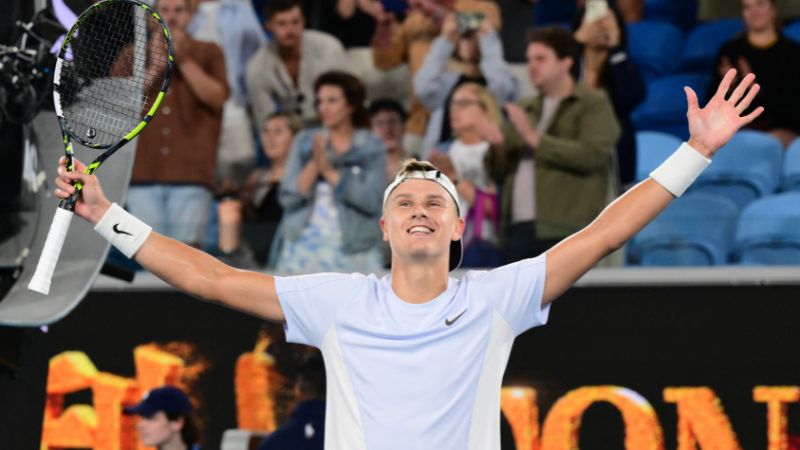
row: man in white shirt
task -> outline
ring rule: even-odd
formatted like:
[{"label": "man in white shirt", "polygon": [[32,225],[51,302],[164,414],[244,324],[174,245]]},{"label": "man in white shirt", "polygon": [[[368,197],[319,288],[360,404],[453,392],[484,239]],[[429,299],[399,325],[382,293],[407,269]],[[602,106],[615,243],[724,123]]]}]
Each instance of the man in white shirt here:
[{"label": "man in white shirt", "polygon": [[250,98],[256,124],[261,124],[272,112],[283,112],[299,116],[308,121],[314,120],[316,116],[313,87],[316,78],[323,73],[333,70],[345,70],[345,52],[340,42],[334,37],[326,33],[305,29],[305,21],[299,0],[270,0],[265,7],[265,27],[270,33],[272,38],[267,46],[257,51],[247,64],[245,77],[247,93]]},{"label": "man in white shirt", "polygon": [[499,449],[499,389],[514,337],[547,321],[549,305],[604,256],[623,245],[691,184],[719,148],[741,127],[763,112],[763,107],[741,118],[759,89],[748,74],[727,100],[724,96],[736,74],[732,69],[709,104],[701,110],[693,90],[686,88],[691,139],[650,176],[606,208],[593,223],[540,256],[488,271],[469,271],[459,280],[448,275],[459,264],[464,221],[459,217],[454,184],[426,162],[410,161],[384,193],[384,213],[379,225],[393,250],[390,276],[333,273],[283,277],[233,269],[202,252],[151,231],[149,227],[105,198],[95,176],[65,172],[61,163],[55,195],[64,199],[75,191],[70,183],[80,180],[86,186],[74,212],[96,225],[95,229],[127,255],[170,284],[201,299],[218,302],[265,319],[285,324],[287,340],[318,346],[323,352],[328,378],[325,448],[329,450],[391,449]]}]

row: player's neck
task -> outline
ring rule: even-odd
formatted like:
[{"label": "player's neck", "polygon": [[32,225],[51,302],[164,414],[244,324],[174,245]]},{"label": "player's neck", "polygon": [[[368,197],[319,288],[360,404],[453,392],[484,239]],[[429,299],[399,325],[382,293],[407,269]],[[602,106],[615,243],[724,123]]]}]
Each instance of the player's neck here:
[{"label": "player's neck", "polygon": [[394,293],[402,300],[409,303],[419,304],[427,302],[434,299],[443,293],[447,288],[449,275],[446,264],[438,268],[431,267],[431,264],[393,264],[391,271],[391,283]]}]

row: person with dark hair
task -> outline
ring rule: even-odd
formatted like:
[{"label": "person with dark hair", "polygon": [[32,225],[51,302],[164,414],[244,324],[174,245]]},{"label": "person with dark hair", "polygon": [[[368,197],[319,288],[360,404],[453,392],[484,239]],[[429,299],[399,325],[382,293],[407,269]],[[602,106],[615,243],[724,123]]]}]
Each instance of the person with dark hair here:
[{"label": "person with dark hair", "polygon": [[196,422],[192,415],[192,408],[188,397],[178,388],[171,386],[164,386],[152,390],[147,393],[139,404],[122,409],[124,414],[139,416],[137,427],[140,442],[145,446],[155,447],[159,450],[199,450],[200,435]]},{"label": "person with dark hair", "polygon": [[382,142],[370,132],[367,111],[365,107],[365,88],[357,78],[347,73],[334,71],[322,74],[314,83],[318,114],[322,127],[304,130],[297,135],[290,152],[284,177],[279,190],[279,200],[284,209],[281,230],[282,245],[277,261],[277,270],[283,273],[306,273],[316,271],[337,271],[378,270],[382,267],[381,234],[376,222],[381,213],[380,193],[385,185],[386,150]]},{"label": "person with dark hair", "polygon": [[267,116],[274,112],[283,112],[300,116],[308,123],[315,119],[314,95],[313,84],[319,75],[330,70],[344,69],[345,55],[342,45],[335,37],[323,32],[305,29],[305,19],[302,9],[302,2],[298,0],[269,0],[264,7],[265,21],[264,25],[272,38],[267,46],[257,51],[247,64],[245,79],[256,123],[263,123]]},{"label": "person with dark hair", "polygon": [[778,22],[778,7],[777,0],[741,0],[741,14],[746,26],[745,32],[725,43],[720,50],[715,61],[709,93],[717,89],[726,72],[732,67],[742,71],[757,73],[762,87],[759,97],[765,108],[765,113],[750,124],[748,128],[769,133],[781,141],[785,148],[800,135],[800,111],[797,106],[800,91],[800,45],[789,39],[781,32]]},{"label": "person with dark hair", "polygon": [[260,443],[257,450],[322,450],[324,444],[325,422],[325,403],[326,389],[325,368],[323,360],[318,351],[309,355],[303,360],[298,368],[295,376],[294,391],[296,405],[289,419]]},{"label": "person with dark hair", "polygon": [[582,56],[580,60],[580,82],[588,88],[604,90],[609,96],[618,122],[621,128],[621,133],[616,150],[617,181],[621,187],[628,187],[635,181],[636,161],[636,148],[635,131],[631,117],[633,110],[644,100],[646,93],[646,86],[639,70],[627,56],[627,36],[621,13],[611,4],[606,15],[596,20],[587,20],[585,6],[579,8],[573,22],[573,35],[582,47]]},{"label": "person with dark hair", "polygon": [[586,226],[607,205],[612,185],[612,156],[620,131],[611,103],[604,92],[577,84],[580,48],[570,32],[560,27],[545,27],[531,32],[527,51],[529,76],[540,94],[517,105],[507,103],[505,109],[512,126],[505,134],[502,145],[495,145],[488,161],[495,179],[504,181],[501,215],[504,234],[505,261],[509,263],[541,254],[560,240]]},{"label": "person with dark hair", "polygon": [[386,180],[391,179],[398,171],[401,163],[407,156],[402,144],[405,131],[405,121],[407,118],[407,113],[401,104],[395,100],[391,99],[378,99],[370,103],[369,109],[370,123],[370,127],[373,133],[380,138],[386,148],[387,153]]}]

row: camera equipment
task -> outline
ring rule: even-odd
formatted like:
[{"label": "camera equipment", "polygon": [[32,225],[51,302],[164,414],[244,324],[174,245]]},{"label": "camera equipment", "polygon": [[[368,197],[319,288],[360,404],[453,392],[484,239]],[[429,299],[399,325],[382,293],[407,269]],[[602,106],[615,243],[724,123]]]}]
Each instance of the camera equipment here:
[{"label": "camera equipment", "polygon": [[64,33],[63,27],[51,17],[49,11],[43,9],[28,23],[16,21],[19,34],[15,45],[0,45],[0,126],[10,123],[15,124],[27,124],[41,108],[50,92],[51,73],[55,58],[49,51],[57,37]]},{"label": "camera equipment", "polygon": [[459,34],[463,35],[472,32],[477,31],[485,18],[484,14],[480,12],[471,12],[465,11],[456,13],[456,18]]}]

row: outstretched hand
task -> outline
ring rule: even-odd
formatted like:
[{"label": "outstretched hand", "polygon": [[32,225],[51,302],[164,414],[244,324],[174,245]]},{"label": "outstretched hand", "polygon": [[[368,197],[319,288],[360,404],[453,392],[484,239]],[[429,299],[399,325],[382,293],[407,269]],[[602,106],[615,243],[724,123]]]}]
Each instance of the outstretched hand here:
[{"label": "outstretched hand", "polygon": [[690,87],[685,87],[688,105],[687,113],[690,135],[689,144],[698,151],[707,157],[711,157],[741,128],[751,122],[763,112],[764,108],[760,106],[746,116],[742,116],[743,112],[747,110],[760,88],[759,84],[753,84],[756,76],[751,73],[746,75],[727,99],[725,98],[737,74],[736,69],[729,69],[721,82],[715,94],[704,108],[699,107],[697,95]]}]

